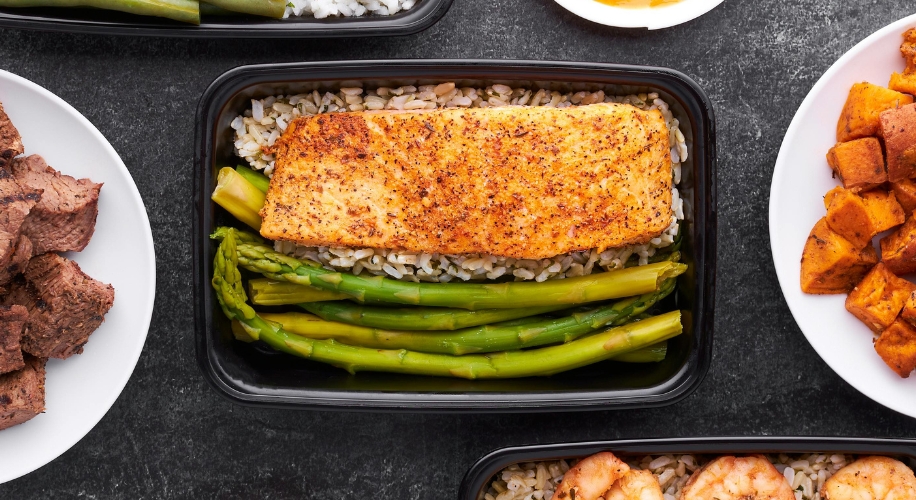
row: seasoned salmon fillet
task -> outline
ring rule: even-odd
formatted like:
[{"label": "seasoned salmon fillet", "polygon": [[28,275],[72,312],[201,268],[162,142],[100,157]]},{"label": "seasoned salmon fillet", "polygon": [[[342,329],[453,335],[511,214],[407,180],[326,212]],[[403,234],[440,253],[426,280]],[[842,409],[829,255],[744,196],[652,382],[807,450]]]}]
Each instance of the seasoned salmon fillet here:
[{"label": "seasoned salmon fillet", "polygon": [[266,238],[311,246],[367,247],[444,254],[480,253],[524,259],[547,258],[573,251],[647,243],[666,229],[672,221],[672,173],[667,126],[659,110],[644,111],[629,105],[607,103],[567,108],[523,107],[334,113],[295,119],[274,146],[275,167],[263,210],[261,233]]}]

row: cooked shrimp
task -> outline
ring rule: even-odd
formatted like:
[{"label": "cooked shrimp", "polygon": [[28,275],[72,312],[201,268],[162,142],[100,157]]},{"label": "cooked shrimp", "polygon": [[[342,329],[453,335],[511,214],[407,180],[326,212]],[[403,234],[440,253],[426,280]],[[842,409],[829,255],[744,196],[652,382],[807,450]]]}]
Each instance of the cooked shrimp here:
[{"label": "cooked shrimp", "polygon": [[786,478],[762,455],[745,457],[723,456],[714,460],[692,474],[681,493],[680,500],[795,500],[795,496]]},{"label": "cooked shrimp", "polygon": [[916,478],[913,471],[904,464],[896,460],[886,457],[872,456],[857,460],[838,471],[825,483],[822,494],[826,500],[911,500],[916,499]]},{"label": "cooked shrimp", "polygon": [[630,470],[628,465],[617,458],[612,452],[602,452],[590,456],[580,461],[565,473],[561,483],[552,498],[556,500],[596,500]]},{"label": "cooked shrimp", "polygon": [[604,496],[605,500],[664,500],[663,493],[656,477],[651,471],[645,470],[631,470],[625,475],[616,481],[609,491],[606,492]]}]

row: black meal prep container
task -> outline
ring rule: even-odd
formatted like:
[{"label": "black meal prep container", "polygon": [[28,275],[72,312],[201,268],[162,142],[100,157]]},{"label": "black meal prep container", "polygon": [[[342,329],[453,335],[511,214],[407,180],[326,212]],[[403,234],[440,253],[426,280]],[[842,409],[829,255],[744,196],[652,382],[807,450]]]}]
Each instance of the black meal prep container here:
[{"label": "black meal prep container", "polygon": [[204,16],[199,27],[163,18],[133,15],[119,12],[84,8],[0,8],[0,29],[7,28],[116,35],[213,38],[318,38],[410,35],[427,29],[443,17],[450,7],[453,0],[419,0],[413,8],[390,16],[339,17],[320,19],[309,17],[299,17],[279,20],[247,15]]},{"label": "black meal prep container", "polygon": [[[505,411],[546,411],[646,407],[673,403],[695,389],[707,371],[711,356],[715,267],[716,222],[715,141],[713,114],[710,102],[700,88],[684,75],[668,69],[588,63],[510,61],[387,60],[307,63],[247,66],[231,70],[214,81],[201,98],[197,115],[194,190],[193,240],[197,359],[206,378],[219,393],[241,404],[318,409],[494,412]],[[607,92],[657,91],[671,104],[690,145],[680,188],[688,218],[682,253],[691,270],[679,279],[679,287],[667,306],[684,311],[685,333],[670,341],[668,359],[656,364],[630,365],[608,361],[550,377],[474,381],[365,372],[354,376],[340,369],[275,352],[266,346],[233,341],[229,323],[219,309],[209,283],[215,246],[208,236],[214,227],[235,220],[209,200],[219,167],[240,163],[233,153],[233,132],[228,124],[256,97],[356,85],[374,86],[429,83],[455,80],[459,86],[496,83],[567,89],[603,89]]]},{"label": "black meal prep container", "polygon": [[519,463],[552,460],[582,458],[603,451],[610,451],[625,460],[648,455],[679,454],[706,454],[710,455],[743,454],[813,453],[818,452],[841,453],[864,455],[884,455],[900,460],[916,470],[916,440],[903,439],[848,438],[842,437],[712,437],[602,441],[523,446],[504,448],[492,452],[479,459],[467,472],[460,486],[458,500],[482,500],[493,477],[504,468]]}]

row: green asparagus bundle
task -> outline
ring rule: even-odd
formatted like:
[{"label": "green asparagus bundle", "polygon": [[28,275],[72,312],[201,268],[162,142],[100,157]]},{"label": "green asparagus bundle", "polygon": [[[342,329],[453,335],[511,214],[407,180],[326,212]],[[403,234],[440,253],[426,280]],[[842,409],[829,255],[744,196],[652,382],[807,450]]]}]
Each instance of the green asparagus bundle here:
[{"label": "green asparagus bundle", "polygon": [[666,281],[658,291],[627,299],[560,318],[544,318],[536,321],[519,324],[491,324],[452,331],[424,331],[387,330],[327,321],[311,314],[293,313],[261,314],[262,318],[278,323],[288,332],[314,339],[334,339],[346,344],[385,349],[407,349],[421,352],[459,355],[514,350],[571,341],[608,325],[620,325],[629,321],[632,316],[642,313],[673,291],[676,280],[672,279]]},{"label": "green asparagus bundle", "polygon": [[554,374],[583,366],[637,350],[669,339],[683,332],[679,311],[674,311],[637,322],[613,328],[561,345],[527,350],[458,356],[422,353],[405,350],[375,349],[345,345],[333,340],[314,340],[290,334],[279,325],[264,320],[248,305],[239,269],[240,245],[237,246],[237,231],[227,228],[221,235],[221,241],[214,260],[214,273],[212,282],[218,301],[227,317],[238,322],[240,329],[252,339],[263,341],[277,350],[343,368],[352,373],[360,371],[381,371],[411,374],[460,377],[469,379],[486,378],[511,378]]},{"label": "green asparagus bundle", "polygon": [[[680,275],[687,270],[687,265],[666,261],[637,267],[539,283],[535,282],[510,282],[490,284],[466,283],[426,283],[404,282],[382,277],[366,277],[326,270],[317,263],[299,260],[275,251],[258,236],[239,231],[237,235],[238,261],[243,268],[260,273],[266,277],[343,293],[359,301],[377,301],[412,305],[462,308],[470,310],[539,307],[563,304],[574,305],[624,297],[653,292],[666,280]],[[220,227],[211,236],[217,240],[225,238],[232,228]]]}]

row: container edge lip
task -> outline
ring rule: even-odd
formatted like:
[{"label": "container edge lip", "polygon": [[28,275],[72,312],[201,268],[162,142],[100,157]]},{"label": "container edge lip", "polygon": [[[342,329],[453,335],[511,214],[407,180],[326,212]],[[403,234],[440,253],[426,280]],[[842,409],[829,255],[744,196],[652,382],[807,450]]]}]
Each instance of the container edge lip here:
[{"label": "container edge lip", "polygon": [[[594,394],[575,392],[568,398],[551,398],[551,392],[528,392],[524,401],[505,401],[504,393],[461,393],[428,400],[429,393],[368,391],[355,393],[360,397],[296,396],[246,393],[222,378],[210,358],[210,335],[207,314],[203,306],[206,294],[206,267],[203,240],[206,224],[201,209],[201,173],[194,175],[194,200],[192,227],[195,304],[199,305],[195,320],[195,348],[198,364],[207,382],[223,397],[242,406],[326,411],[442,413],[447,412],[479,413],[592,411],[660,407],[681,401],[697,389],[707,375],[711,362],[716,276],[717,194],[715,126],[714,110],[708,96],[693,79],[678,70],[662,67],[588,62],[477,59],[386,59],[382,60],[320,61],[243,65],[228,70],[216,78],[206,89],[198,102],[195,132],[195,169],[210,168],[203,163],[211,154],[209,140],[213,133],[214,99],[222,92],[230,92],[240,87],[244,79],[248,86],[275,81],[279,73],[311,69],[341,70],[391,67],[397,70],[446,68],[457,70],[476,67],[482,70],[500,70],[611,71],[667,78],[684,87],[700,108],[702,115],[696,117],[697,125],[706,140],[702,159],[708,181],[704,184],[709,202],[703,208],[704,225],[703,246],[697,248],[704,260],[698,312],[702,319],[703,348],[695,353],[692,372],[673,376],[674,384],[661,393],[624,396],[598,392]],[[418,394],[428,397],[422,406],[412,399]],[[249,80],[255,75],[260,77],[255,83]],[[475,400],[475,396],[490,396]]]},{"label": "container edge lip", "polygon": [[[311,18],[305,18],[297,23],[299,27],[293,27],[291,21],[288,28],[278,24],[268,24],[275,20],[266,20],[249,27],[244,25],[236,27],[218,24],[214,26],[185,26],[178,24],[168,24],[156,25],[152,22],[132,24],[124,22],[45,18],[0,11],[0,28],[18,29],[36,31],[123,36],[148,36],[172,38],[325,38],[398,36],[412,35],[426,30],[441,20],[451,7],[453,0],[428,0],[436,3],[417,16],[405,16],[406,20],[385,18],[347,18],[359,21],[357,26],[327,26],[307,24]],[[157,20],[151,17],[142,19]]]},{"label": "container edge lip", "polygon": [[425,59],[392,58],[384,59],[335,60],[321,61],[307,61],[276,63],[261,63],[236,66],[223,73],[217,80],[230,75],[234,76],[239,73],[256,72],[265,72],[272,73],[282,70],[290,70],[317,67],[339,69],[350,67],[357,68],[364,68],[368,66],[392,66],[426,68],[444,66],[497,66],[501,69],[513,67],[524,68],[548,68],[553,67],[573,70],[590,69],[622,70],[630,72],[647,73],[662,73],[678,79],[687,84],[708,109],[712,110],[711,101],[696,81],[681,71],[668,67],[585,61],[467,58],[443,58]]},{"label": "container edge lip", "polygon": [[[906,438],[844,437],[830,436],[723,436],[681,437],[565,442],[511,446],[494,449],[478,458],[466,471],[459,486],[458,500],[476,500],[479,490],[493,474],[507,465],[520,461],[543,460],[544,454],[554,452],[556,457],[583,454],[589,454],[604,450],[612,450],[626,447],[659,449],[667,447],[672,452],[689,451],[676,446],[691,448],[714,447],[724,454],[729,447],[733,450],[741,449],[750,452],[764,450],[763,446],[797,446],[810,444],[813,448],[807,451],[836,451],[842,446],[884,448],[891,452],[911,455],[916,461],[916,438]],[[833,450],[813,447],[833,447]],[[532,457],[532,453],[538,453],[539,457]],[[712,450],[691,452],[706,453]]]}]

